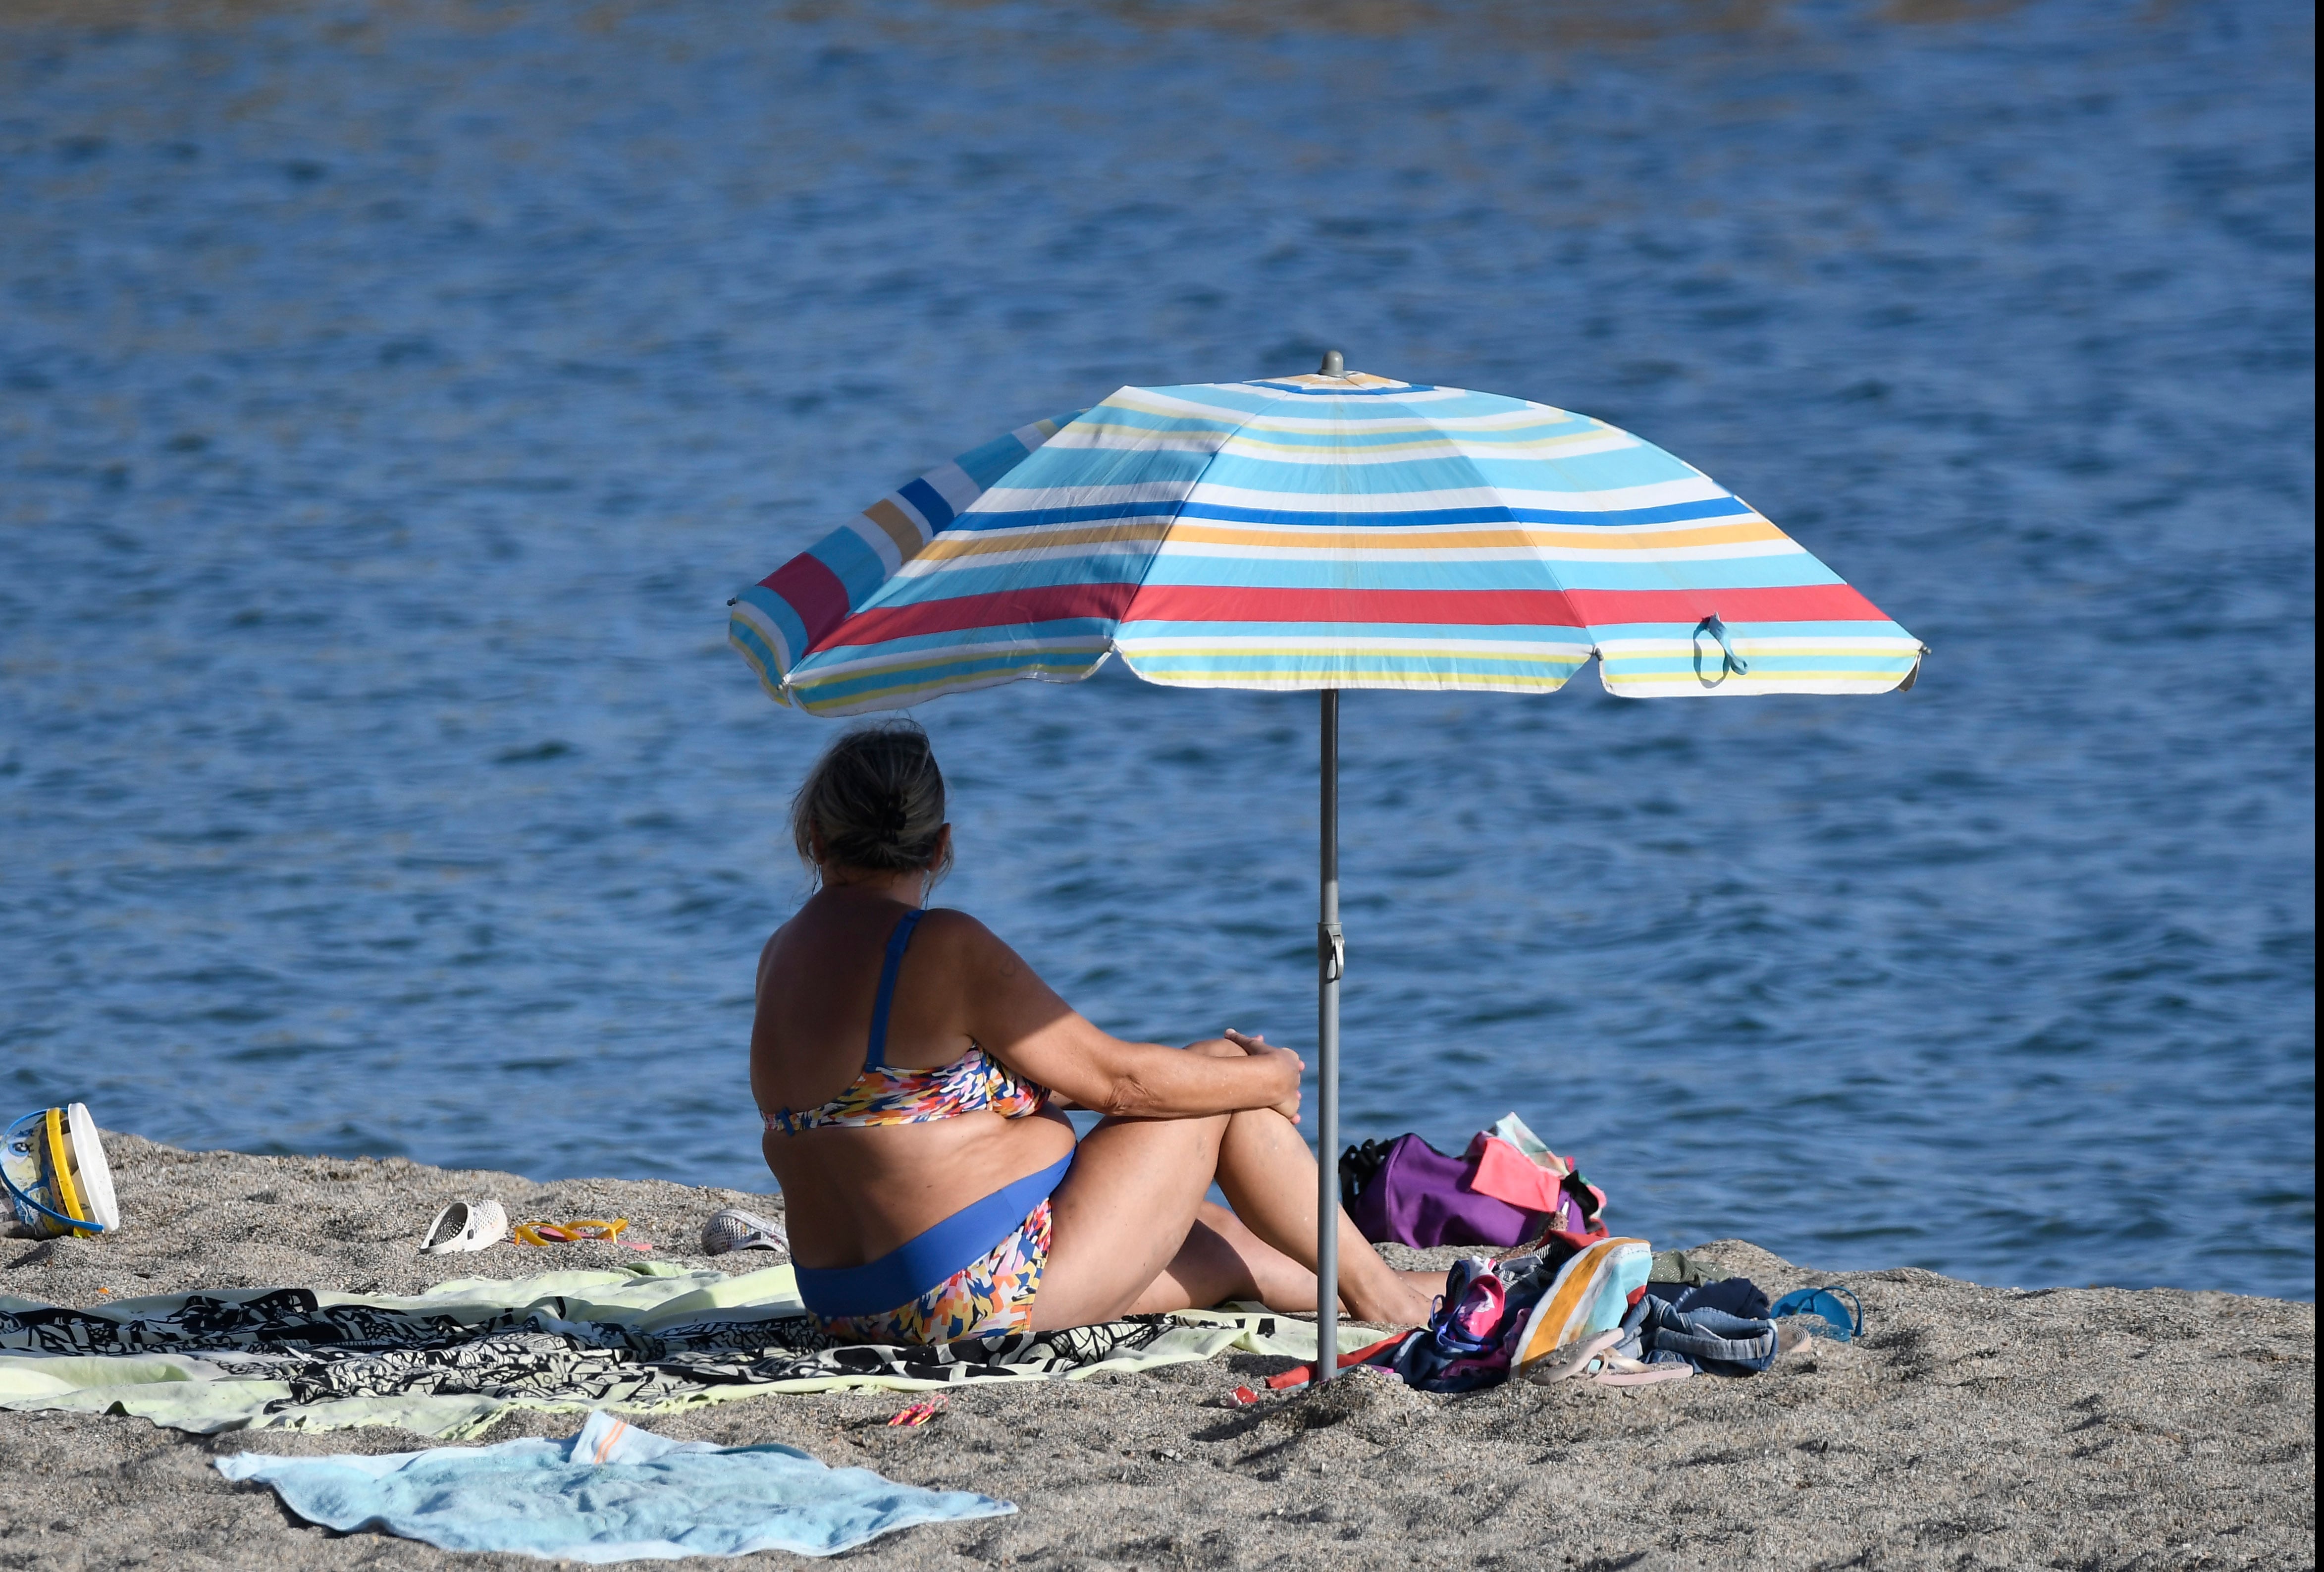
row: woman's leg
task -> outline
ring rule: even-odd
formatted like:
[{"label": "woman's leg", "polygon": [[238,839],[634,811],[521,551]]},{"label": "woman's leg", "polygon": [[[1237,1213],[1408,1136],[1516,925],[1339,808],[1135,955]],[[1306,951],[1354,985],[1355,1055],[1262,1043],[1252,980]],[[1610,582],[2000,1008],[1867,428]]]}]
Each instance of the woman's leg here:
[{"label": "woman's leg", "polygon": [[[1316,1302],[1318,1167],[1296,1125],[1271,1108],[1234,1114],[1221,1145],[1216,1177],[1238,1219],[1266,1246],[1296,1262],[1305,1277],[1303,1296],[1296,1308],[1313,1308]],[[1434,1297],[1444,1290],[1444,1272],[1401,1272],[1390,1268],[1340,1207],[1334,1207],[1338,1232],[1339,1297],[1357,1319],[1380,1325],[1411,1326],[1427,1323]],[[1292,1308],[1268,1299],[1271,1308]]]},{"label": "woman's leg", "polygon": [[[1269,1109],[1198,1119],[1164,1120],[1108,1119],[1081,1142],[1072,1170],[1053,1198],[1053,1244],[1033,1312],[1033,1326],[1043,1328],[1090,1324],[1137,1310],[1150,1312],[1254,1293],[1276,1308],[1313,1308],[1317,1178],[1314,1161],[1293,1124]],[[1342,1215],[1340,1296],[1356,1318],[1382,1325],[1425,1323],[1442,1276],[1399,1274],[1391,1269]],[[1213,1176],[1236,1210],[1197,1224]],[[1193,1049],[1223,1057],[1241,1050],[1221,1042]]]},{"label": "woman's leg", "polygon": [[1127,1311],[1185,1245],[1215,1170],[1218,1149],[1229,1115],[1197,1119],[1150,1120],[1108,1118],[1081,1140],[1071,1169],[1052,1197],[1052,1241],[1031,1317],[1037,1330],[1086,1325],[1115,1318]]},{"label": "woman's leg", "polygon": [[1259,1239],[1229,1209],[1205,1200],[1179,1252],[1125,1313],[1142,1314],[1213,1306],[1231,1299],[1256,1300],[1279,1311],[1310,1311],[1316,1307],[1315,1273]]}]

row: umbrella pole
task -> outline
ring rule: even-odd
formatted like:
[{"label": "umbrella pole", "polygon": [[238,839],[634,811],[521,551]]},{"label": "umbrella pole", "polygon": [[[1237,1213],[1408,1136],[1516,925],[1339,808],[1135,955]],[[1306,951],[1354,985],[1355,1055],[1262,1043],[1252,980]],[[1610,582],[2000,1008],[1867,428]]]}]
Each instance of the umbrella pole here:
[{"label": "umbrella pole", "polygon": [[1340,981],[1343,966],[1343,939],[1339,916],[1338,819],[1338,768],[1339,690],[1327,689],[1321,693],[1320,892],[1318,939],[1318,1061],[1317,1068],[1318,1210],[1317,1279],[1318,1282],[1316,1381],[1328,1381],[1336,1373],[1338,1303],[1339,1121]]}]

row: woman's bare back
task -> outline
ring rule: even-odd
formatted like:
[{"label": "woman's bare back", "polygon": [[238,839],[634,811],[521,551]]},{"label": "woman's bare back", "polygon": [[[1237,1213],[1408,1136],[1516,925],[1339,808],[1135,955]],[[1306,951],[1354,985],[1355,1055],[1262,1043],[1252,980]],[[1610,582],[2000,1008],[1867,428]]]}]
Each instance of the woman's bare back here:
[{"label": "woman's bare back", "polygon": [[[1052,1164],[1072,1151],[1074,1133],[1061,1114],[1046,1110],[1033,1117],[1012,1119],[987,1110],[919,1124],[809,1129],[794,1134],[767,1132],[761,1148],[786,1196],[793,1244],[803,1265],[847,1268],[876,1258],[998,1187]],[[761,958],[751,1064],[752,1092],[762,1112],[812,1110],[841,1096],[864,1071],[884,948],[895,928],[913,909],[884,894],[843,888],[821,892],[769,939]],[[899,966],[881,1062],[898,1070],[934,1070],[951,1064],[979,1045],[968,1027],[966,1005],[987,932],[966,914],[935,911],[922,918]]]}]

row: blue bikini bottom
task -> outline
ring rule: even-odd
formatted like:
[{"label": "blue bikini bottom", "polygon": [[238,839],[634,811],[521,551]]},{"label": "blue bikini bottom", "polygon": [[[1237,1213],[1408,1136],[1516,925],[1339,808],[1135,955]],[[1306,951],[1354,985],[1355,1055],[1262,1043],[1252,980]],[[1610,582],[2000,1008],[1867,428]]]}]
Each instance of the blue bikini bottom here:
[{"label": "blue bikini bottom", "polygon": [[1072,1152],[1053,1165],[1006,1186],[956,1211],[876,1260],[857,1267],[840,1269],[794,1268],[799,1290],[808,1310],[823,1320],[877,1315],[910,1303],[978,1261],[1023,1225],[1028,1216],[1054,1192],[1071,1166]]}]

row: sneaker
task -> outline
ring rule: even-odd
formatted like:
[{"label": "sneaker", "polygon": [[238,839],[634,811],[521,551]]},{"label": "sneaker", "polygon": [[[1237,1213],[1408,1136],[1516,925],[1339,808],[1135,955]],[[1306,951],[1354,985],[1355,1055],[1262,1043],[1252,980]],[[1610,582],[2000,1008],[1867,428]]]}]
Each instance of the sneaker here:
[{"label": "sneaker", "polygon": [[701,1237],[702,1248],[706,1254],[718,1255],[739,1250],[766,1250],[788,1254],[788,1236],[781,1225],[741,1209],[729,1207],[715,1212],[704,1225]]}]

